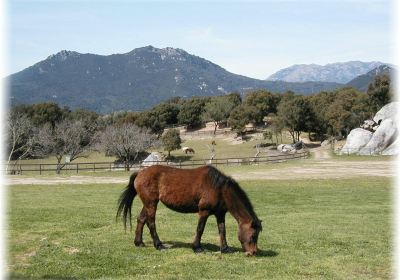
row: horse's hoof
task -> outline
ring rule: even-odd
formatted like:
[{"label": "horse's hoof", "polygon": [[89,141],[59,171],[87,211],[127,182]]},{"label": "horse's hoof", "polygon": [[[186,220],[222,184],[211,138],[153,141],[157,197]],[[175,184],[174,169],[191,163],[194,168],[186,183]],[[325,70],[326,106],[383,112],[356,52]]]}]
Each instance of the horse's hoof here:
[{"label": "horse's hoof", "polygon": [[142,242],[137,242],[135,241],[134,243],[136,247],[145,247],[145,244]]},{"label": "horse's hoof", "polygon": [[200,253],[204,252],[204,249],[201,247],[194,247],[192,248],[195,253]]},{"label": "horse's hoof", "polygon": [[156,249],[159,250],[165,250],[168,248],[166,247],[162,244],[158,244],[157,246],[156,244]]},{"label": "horse's hoof", "polygon": [[232,252],[230,248],[227,246],[228,247],[224,247],[220,249],[221,253],[228,253]]}]

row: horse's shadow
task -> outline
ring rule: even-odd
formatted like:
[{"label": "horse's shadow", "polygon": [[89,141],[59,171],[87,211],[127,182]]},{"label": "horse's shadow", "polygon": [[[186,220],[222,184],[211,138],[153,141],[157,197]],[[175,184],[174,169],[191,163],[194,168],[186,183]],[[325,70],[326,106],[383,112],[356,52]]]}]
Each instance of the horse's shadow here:
[{"label": "horse's shadow", "polygon": [[[167,241],[163,244],[169,249],[180,248],[187,248],[192,249],[192,244],[190,243],[186,243],[178,241]],[[258,249],[257,254],[256,252],[256,257],[276,257],[279,253],[275,251],[271,250],[264,250]],[[218,252],[220,251],[220,247],[214,244],[206,243],[202,243],[202,247],[205,253],[210,252]],[[243,252],[243,248],[234,247],[230,246],[229,249],[230,249],[228,253]]]}]

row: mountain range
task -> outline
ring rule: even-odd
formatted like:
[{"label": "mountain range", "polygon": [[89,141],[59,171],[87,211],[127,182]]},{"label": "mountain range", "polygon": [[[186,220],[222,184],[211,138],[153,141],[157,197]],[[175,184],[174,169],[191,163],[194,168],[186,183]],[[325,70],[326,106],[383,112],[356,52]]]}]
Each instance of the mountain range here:
[{"label": "mountain range", "polygon": [[173,97],[212,96],[220,95],[235,91],[243,93],[253,89],[265,89],[275,92],[283,93],[289,90],[299,94],[310,94],[325,90],[332,90],[343,86],[343,84],[330,81],[320,81],[290,82],[278,80],[259,80],[231,73],[219,66],[203,58],[190,54],[183,50],[169,47],[160,49],[151,46],[134,49],[129,53],[108,55],[84,54],[72,51],[61,51],[21,71],[9,76],[10,105],[21,104],[28,104],[51,101],[72,108],[84,108],[103,113],[121,110],[144,110]]},{"label": "mountain range", "polygon": [[282,69],[268,77],[267,80],[273,81],[300,82],[312,81],[329,82],[334,82],[346,84],[358,76],[366,73],[384,64],[384,63],[376,61],[370,62],[351,61],[347,62],[340,62],[323,65],[313,64],[298,64]]}]

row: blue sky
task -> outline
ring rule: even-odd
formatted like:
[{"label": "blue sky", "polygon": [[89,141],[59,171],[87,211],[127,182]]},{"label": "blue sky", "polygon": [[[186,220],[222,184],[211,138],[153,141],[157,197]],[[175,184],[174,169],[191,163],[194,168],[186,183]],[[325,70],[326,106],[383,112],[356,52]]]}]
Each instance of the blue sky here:
[{"label": "blue sky", "polygon": [[63,49],[86,53],[107,54],[128,52],[135,48],[150,45],[161,48],[169,46],[180,48],[218,64],[231,72],[257,78],[264,79],[279,69],[295,64],[308,63],[322,64],[352,60],[393,62],[394,49],[393,10],[393,1],[362,0],[288,1],[212,1],[107,1],[15,0],[8,2],[8,73],[17,72]]}]

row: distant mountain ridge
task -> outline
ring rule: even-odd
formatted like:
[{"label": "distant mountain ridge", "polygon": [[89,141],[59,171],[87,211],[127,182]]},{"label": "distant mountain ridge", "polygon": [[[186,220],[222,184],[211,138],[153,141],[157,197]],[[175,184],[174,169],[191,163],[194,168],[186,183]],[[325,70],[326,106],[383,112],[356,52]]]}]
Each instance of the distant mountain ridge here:
[{"label": "distant mountain ridge", "polygon": [[329,82],[333,82],[346,84],[356,77],[364,74],[380,66],[386,64],[378,61],[369,62],[353,61],[341,62],[323,65],[313,64],[300,64],[291,66],[280,70],[268,77],[267,80],[272,81],[301,82],[312,81]]},{"label": "distant mountain ridge", "polygon": [[118,110],[140,110],[147,109],[163,101],[173,97],[212,96],[219,95],[234,91],[243,92],[254,89],[265,89],[275,92],[285,92],[289,90],[299,94],[310,94],[325,90],[332,90],[343,85],[331,82],[312,82],[296,83],[281,81],[268,81],[255,79],[231,73],[219,66],[203,58],[188,53],[181,49],[167,47],[162,49],[150,46],[135,49],[127,53],[108,55],[84,54],[73,51],[61,51],[19,72],[9,76],[10,104],[28,104],[52,101],[71,108],[86,108],[102,113],[106,113]]},{"label": "distant mountain ridge", "polygon": [[362,91],[366,92],[368,89],[369,84],[373,82],[375,76],[380,75],[387,75],[391,77],[393,76],[395,72],[394,68],[388,65],[381,65],[376,68],[373,69],[365,74],[359,76],[355,78],[346,84],[346,86],[348,86],[356,88]]}]

